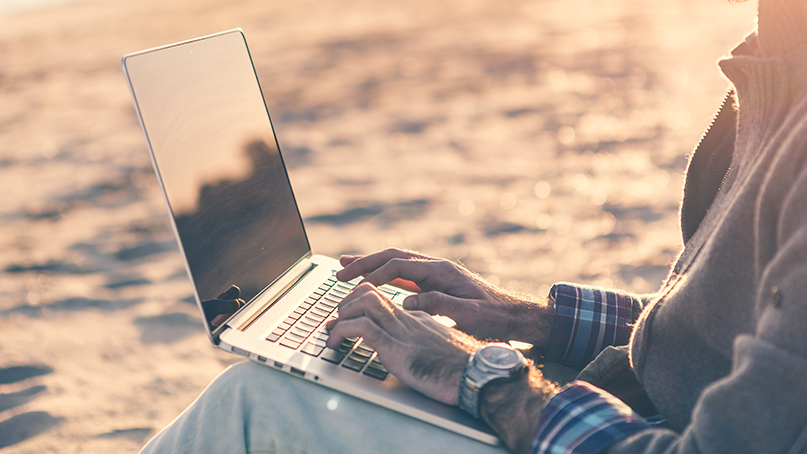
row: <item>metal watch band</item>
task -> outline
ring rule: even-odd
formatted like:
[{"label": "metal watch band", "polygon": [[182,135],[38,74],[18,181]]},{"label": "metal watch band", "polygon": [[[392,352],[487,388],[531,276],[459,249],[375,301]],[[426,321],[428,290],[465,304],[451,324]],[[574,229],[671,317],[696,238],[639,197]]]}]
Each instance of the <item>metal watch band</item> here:
[{"label": "metal watch band", "polygon": [[463,373],[460,384],[459,393],[459,406],[465,411],[475,418],[479,419],[479,389],[476,384],[478,383],[480,377],[476,376],[479,372],[476,368],[472,367],[475,353],[473,353]]}]

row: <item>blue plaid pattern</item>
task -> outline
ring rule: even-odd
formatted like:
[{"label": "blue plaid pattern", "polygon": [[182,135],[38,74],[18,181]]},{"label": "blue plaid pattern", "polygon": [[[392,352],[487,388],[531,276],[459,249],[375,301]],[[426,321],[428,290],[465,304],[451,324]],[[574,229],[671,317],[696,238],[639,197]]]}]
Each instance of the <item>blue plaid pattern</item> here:
[{"label": "blue plaid pattern", "polygon": [[554,318],[547,347],[544,353],[545,358],[550,361],[560,363],[571,367],[582,368],[592,360],[605,348],[610,345],[619,346],[629,343],[632,327],[632,306],[635,302],[629,295],[591,287],[560,283],[552,287],[549,297],[555,306]]},{"label": "blue plaid pattern", "polygon": [[536,433],[528,451],[529,454],[588,454],[599,453],[622,439],[651,427],[642,417],[636,414],[625,404],[615,397],[586,382],[574,382],[566,387],[558,394],[551,398],[546,408],[542,411]]}]

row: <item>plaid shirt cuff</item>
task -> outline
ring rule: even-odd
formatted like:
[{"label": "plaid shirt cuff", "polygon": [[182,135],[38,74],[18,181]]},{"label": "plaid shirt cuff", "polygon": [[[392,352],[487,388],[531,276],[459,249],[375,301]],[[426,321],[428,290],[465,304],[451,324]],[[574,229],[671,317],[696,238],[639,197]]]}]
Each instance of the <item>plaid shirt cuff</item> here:
[{"label": "plaid shirt cuff", "polygon": [[623,402],[606,392],[585,382],[574,382],[552,398],[545,409],[541,412],[538,428],[528,451],[529,454],[566,454],[583,453],[587,454],[600,453],[615,443],[638,432],[652,428],[645,420],[636,414]]},{"label": "plaid shirt cuff", "polygon": [[591,361],[604,349],[610,345],[619,346],[629,343],[632,327],[632,306],[635,302],[629,295],[591,287],[562,283],[554,285],[550,291],[549,297],[555,306],[554,318],[547,347],[544,353],[545,359],[576,368],[582,368]]}]

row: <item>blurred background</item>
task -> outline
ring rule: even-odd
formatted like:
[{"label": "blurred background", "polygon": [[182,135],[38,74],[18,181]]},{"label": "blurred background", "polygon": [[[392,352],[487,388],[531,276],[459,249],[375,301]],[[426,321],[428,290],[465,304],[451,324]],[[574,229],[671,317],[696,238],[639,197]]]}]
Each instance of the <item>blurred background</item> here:
[{"label": "blurred background", "polygon": [[687,156],[715,113],[729,85],[714,63],[755,27],[756,2],[736,6],[720,0],[407,0],[299,0],[295,1],[123,0],[58,1],[0,0],[0,322],[0,448],[12,452],[133,452],[188,405],[212,378],[238,358],[213,349],[206,340],[120,67],[123,54],[236,27],[246,34],[314,252],[336,256],[398,246],[459,260],[492,283],[544,297],[551,283],[566,280],[650,293],[659,286],[679,249],[678,206]]}]

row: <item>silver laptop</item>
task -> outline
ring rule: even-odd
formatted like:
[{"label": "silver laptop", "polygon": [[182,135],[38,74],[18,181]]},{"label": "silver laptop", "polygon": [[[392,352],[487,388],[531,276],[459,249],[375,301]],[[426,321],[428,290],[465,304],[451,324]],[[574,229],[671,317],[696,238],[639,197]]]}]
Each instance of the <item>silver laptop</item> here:
[{"label": "silver laptop", "polygon": [[[342,267],[335,258],[312,254],[244,36],[238,29],[123,56],[122,64],[152,160],[195,293],[211,342],[220,348],[290,374],[326,386],[492,445],[500,441],[485,424],[470,417],[457,408],[440,404],[408,388],[387,372],[373,351],[358,339],[344,341],[338,350],[325,349],[325,321],[335,317],[337,304],[358,282],[338,282],[333,274]],[[407,292],[387,286],[381,289],[399,305]],[[237,294],[246,304],[234,301]]]}]

